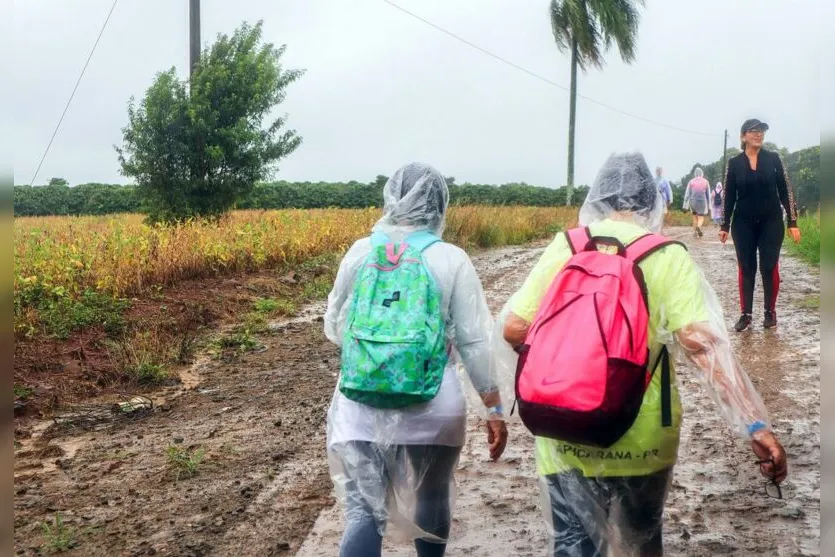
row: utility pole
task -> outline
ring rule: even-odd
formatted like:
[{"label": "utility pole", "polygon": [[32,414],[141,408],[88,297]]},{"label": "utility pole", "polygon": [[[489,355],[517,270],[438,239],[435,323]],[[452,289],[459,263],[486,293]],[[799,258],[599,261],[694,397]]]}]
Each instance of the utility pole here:
[{"label": "utility pole", "polygon": [[201,47],[200,28],[200,0],[190,0],[189,20],[190,26],[190,76],[193,74],[200,56]]},{"label": "utility pole", "polygon": [[724,134],[724,143],[723,156],[722,158],[723,162],[721,171],[722,175],[722,180],[725,180],[726,178],[724,174],[727,168],[727,153],[728,131],[729,130],[725,129]]}]

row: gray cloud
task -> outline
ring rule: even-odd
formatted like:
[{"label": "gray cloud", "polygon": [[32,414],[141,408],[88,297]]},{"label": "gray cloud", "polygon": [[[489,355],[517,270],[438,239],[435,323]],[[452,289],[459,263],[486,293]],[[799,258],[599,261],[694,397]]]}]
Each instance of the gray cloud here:
[{"label": "gray cloud", "polygon": [[[473,49],[377,0],[327,1],[203,0],[203,40],[208,42],[219,32],[230,32],[242,21],[264,19],[266,40],[289,45],[284,63],[308,70],[278,110],[289,113],[289,122],[305,139],[299,150],[282,163],[278,177],[289,180],[370,180],[414,159],[428,162],[462,182],[499,183],[518,180],[556,187],[565,181],[568,94]],[[697,160],[708,162],[721,156],[723,129],[728,128],[734,145],[741,120],[756,116],[771,123],[768,140],[793,149],[819,143],[819,98],[820,36],[814,16],[821,10],[815,0],[706,0],[699,2],[649,0],[641,25],[637,63],[626,67],[613,50],[606,68],[580,77],[579,92],[607,104],[659,122],[715,134],[709,137],[680,133],[619,114],[581,99],[578,105],[577,181],[589,183],[609,152],[640,149],[652,165],[664,165],[669,177],[678,178]],[[129,96],[141,97],[156,72],[174,66],[184,75],[187,63],[187,0],[120,0],[37,181],[60,175],[73,182],[123,182],[112,145],[120,143]],[[14,115],[12,130],[16,184],[29,182],[112,0],[29,0],[15,4]],[[447,29],[545,77],[568,86],[569,58],[556,50],[552,39],[545,1],[399,0],[399,4]]]}]

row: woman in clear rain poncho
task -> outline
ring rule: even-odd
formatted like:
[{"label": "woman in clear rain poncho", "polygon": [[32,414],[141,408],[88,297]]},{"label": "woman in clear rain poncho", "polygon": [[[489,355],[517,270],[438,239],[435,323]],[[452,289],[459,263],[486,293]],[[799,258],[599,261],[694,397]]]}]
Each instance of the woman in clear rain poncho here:
[{"label": "woman in clear rain poncho", "polygon": [[[642,557],[662,555],[662,518],[664,505],[678,451],[682,411],[674,372],[671,368],[669,427],[662,426],[660,373],[654,373],[644,395],[637,419],[628,431],[607,450],[543,437],[536,437],[536,461],[552,554],[559,557],[605,557],[609,548],[617,556]],[[751,441],[754,452],[761,461],[761,472],[779,483],[787,475],[786,454],[773,433],[764,404],[731,350],[719,301],[697,266],[682,245],[672,244],[657,251],[639,262],[648,289],[650,362],[657,362],[663,346],[678,347],[696,367],[698,375],[713,397],[722,415],[734,430]],[[580,211],[580,223],[590,228],[591,236],[615,238],[625,246],[649,232],[660,233],[663,217],[663,201],[641,154],[611,155],[599,173]],[[565,235],[557,235],[503,313],[504,339],[514,348],[525,341],[530,324],[547,289],[571,255]],[[503,361],[500,373],[512,373],[516,361]],[[495,347],[496,353],[511,353],[507,345]]]},{"label": "woman in clear rain poncho", "polygon": [[704,177],[704,172],[700,167],[696,167],[694,171],[694,177],[688,184],[685,192],[683,210],[692,212],[694,233],[699,237],[704,236],[701,228],[704,223],[704,219],[705,215],[709,214],[710,200],[710,186],[708,181]]},{"label": "woman in clear rain poncho", "polygon": [[[442,556],[450,530],[453,493],[453,472],[465,440],[466,401],[455,369],[460,360],[486,409],[490,455],[495,461],[503,452],[507,437],[499,391],[490,373],[490,335],[493,325],[479,278],[468,256],[461,248],[439,241],[426,243],[427,232],[439,238],[443,231],[449,195],[444,176],[427,165],[412,163],[397,170],[384,187],[384,216],[374,227],[372,237],[359,240],[349,249],[340,266],[325,315],[325,333],[332,342],[342,346],[342,370],[328,415],[328,451],[332,478],[344,509],[346,527],[339,554],[344,557],[372,557],[381,554],[381,542],[388,523],[393,523],[399,532],[414,540],[419,557]],[[425,307],[410,307],[409,284],[388,285],[377,279],[376,288],[392,286],[379,305],[396,311],[409,310],[376,325],[377,331],[357,333],[356,308],[361,307],[368,275],[410,263],[430,272],[439,300],[437,318],[446,332],[441,339],[440,388],[431,400],[398,408],[380,408],[345,396],[345,377],[356,373],[350,362],[352,346],[344,340],[353,333],[357,346],[376,333],[378,342],[406,334],[395,325],[427,311]],[[419,327],[432,330],[432,306],[426,319],[418,319]],[[402,369],[385,369],[385,362],[379,366],[384,375],[397,375]],[[404,244],[426,248],[421,251],[402,251]],[[382,258],[381,263],[374,262],[375,252]]]},{"label": "woman in clear rain poncho", "polygon": [[711,217],[715,224],[719,225],[723,222],[724,206],[723,208],[724,200],[724,191],[723,184],[718,181],[711,195]]}]

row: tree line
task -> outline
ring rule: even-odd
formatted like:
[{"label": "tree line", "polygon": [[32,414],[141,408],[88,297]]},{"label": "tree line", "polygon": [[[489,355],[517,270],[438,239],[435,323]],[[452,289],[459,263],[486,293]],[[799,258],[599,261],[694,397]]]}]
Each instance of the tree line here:
[{"label": "tree line", "polygon": [[[78,215],[101,215],[121,213],[151,213],[140,191],[135,185],[88,183],[70,187],[66,180],[53,177],[46,186],[14,186],[14,216]],[[240,209],[270,209],[355,208],[378,207],[382,202],[382,190],[388,178],[379,174],[372,182],[364,183],[355,181],[343,182],[259,182],[234,205]],[[498,186],[472,183],[456,184],[454,177],[447,177],[453,205],[505,205],[558,206],[566,204],[567,187],[551,188],[534,186],[524,183],[510,183]],[[794,188],[798,206],[812,212],[817,210],[820,200],[820,146],[815,146],[792,152],[769,143],[766,147],[781,154]],[[685,187],[699,165],[712,185],[725,179],[722,159],[707,164],[695,163],[690,172],[673,185],[675,210],[682,206]],[[572,205],[582,205],[589,188],[584,186],[575,189],[572,195]],[[739,149],[728,149],[728,158],[739,154]]]},{"label": "tree line", "polygon": [[[89,183],[70,187],[62,178],[54,178],[45,186],[14,186],[14,216],[78,215],[103,215],[121,213],[149,213],[140,191],[132,185]],[[267,209],[362,208],[381,206],[383,198],[382,191],[388,177],[380,175],[373,182],[365,183],[354,181],[340,183],[318,182],[292,182],[282,181],[257,183],[252,190],[235,204],[238,209]],[[499,186],[467,183],[456,185],[453,178],[448,178],[451,203],[455,205],[504,205],[557,206],[566,204],[567,188],[551,188],[534,186],[523,183],[510,183]],[[573,189],[572,204],[579,206],[584,200],[589,188],[582,187]]]}]

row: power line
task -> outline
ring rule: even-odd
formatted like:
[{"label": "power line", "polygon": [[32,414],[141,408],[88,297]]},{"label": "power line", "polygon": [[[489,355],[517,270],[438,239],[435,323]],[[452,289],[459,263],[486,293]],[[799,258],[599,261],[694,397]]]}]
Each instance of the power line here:
[{"label": "power line", "polygon": [[[420,16],[389,0],[381,0],[387,4],[451,37],[480,52],[546,83],[568,92],[570,90],[565,86],[498,55]],[[636,114],[625,111],[584,95],[578,93],[577,96],[592,103],[607,109],[638,120],[654,125],[685,133],[704,136],[715,137],[721,134],[709,133],[686,129],[652,120]]]},{"label": "power line", "polygon": [[70,96],[67,101],[62,114],[55,128],[47,146],[33,176],[30,182],[30,186],[32,186],[37,176],[48,153],[78,88],[94,53],[99,43],[105,29],[112,15],[118,0],[114,0],[109,12],[101,28],[97,38],[88,56]]}]

